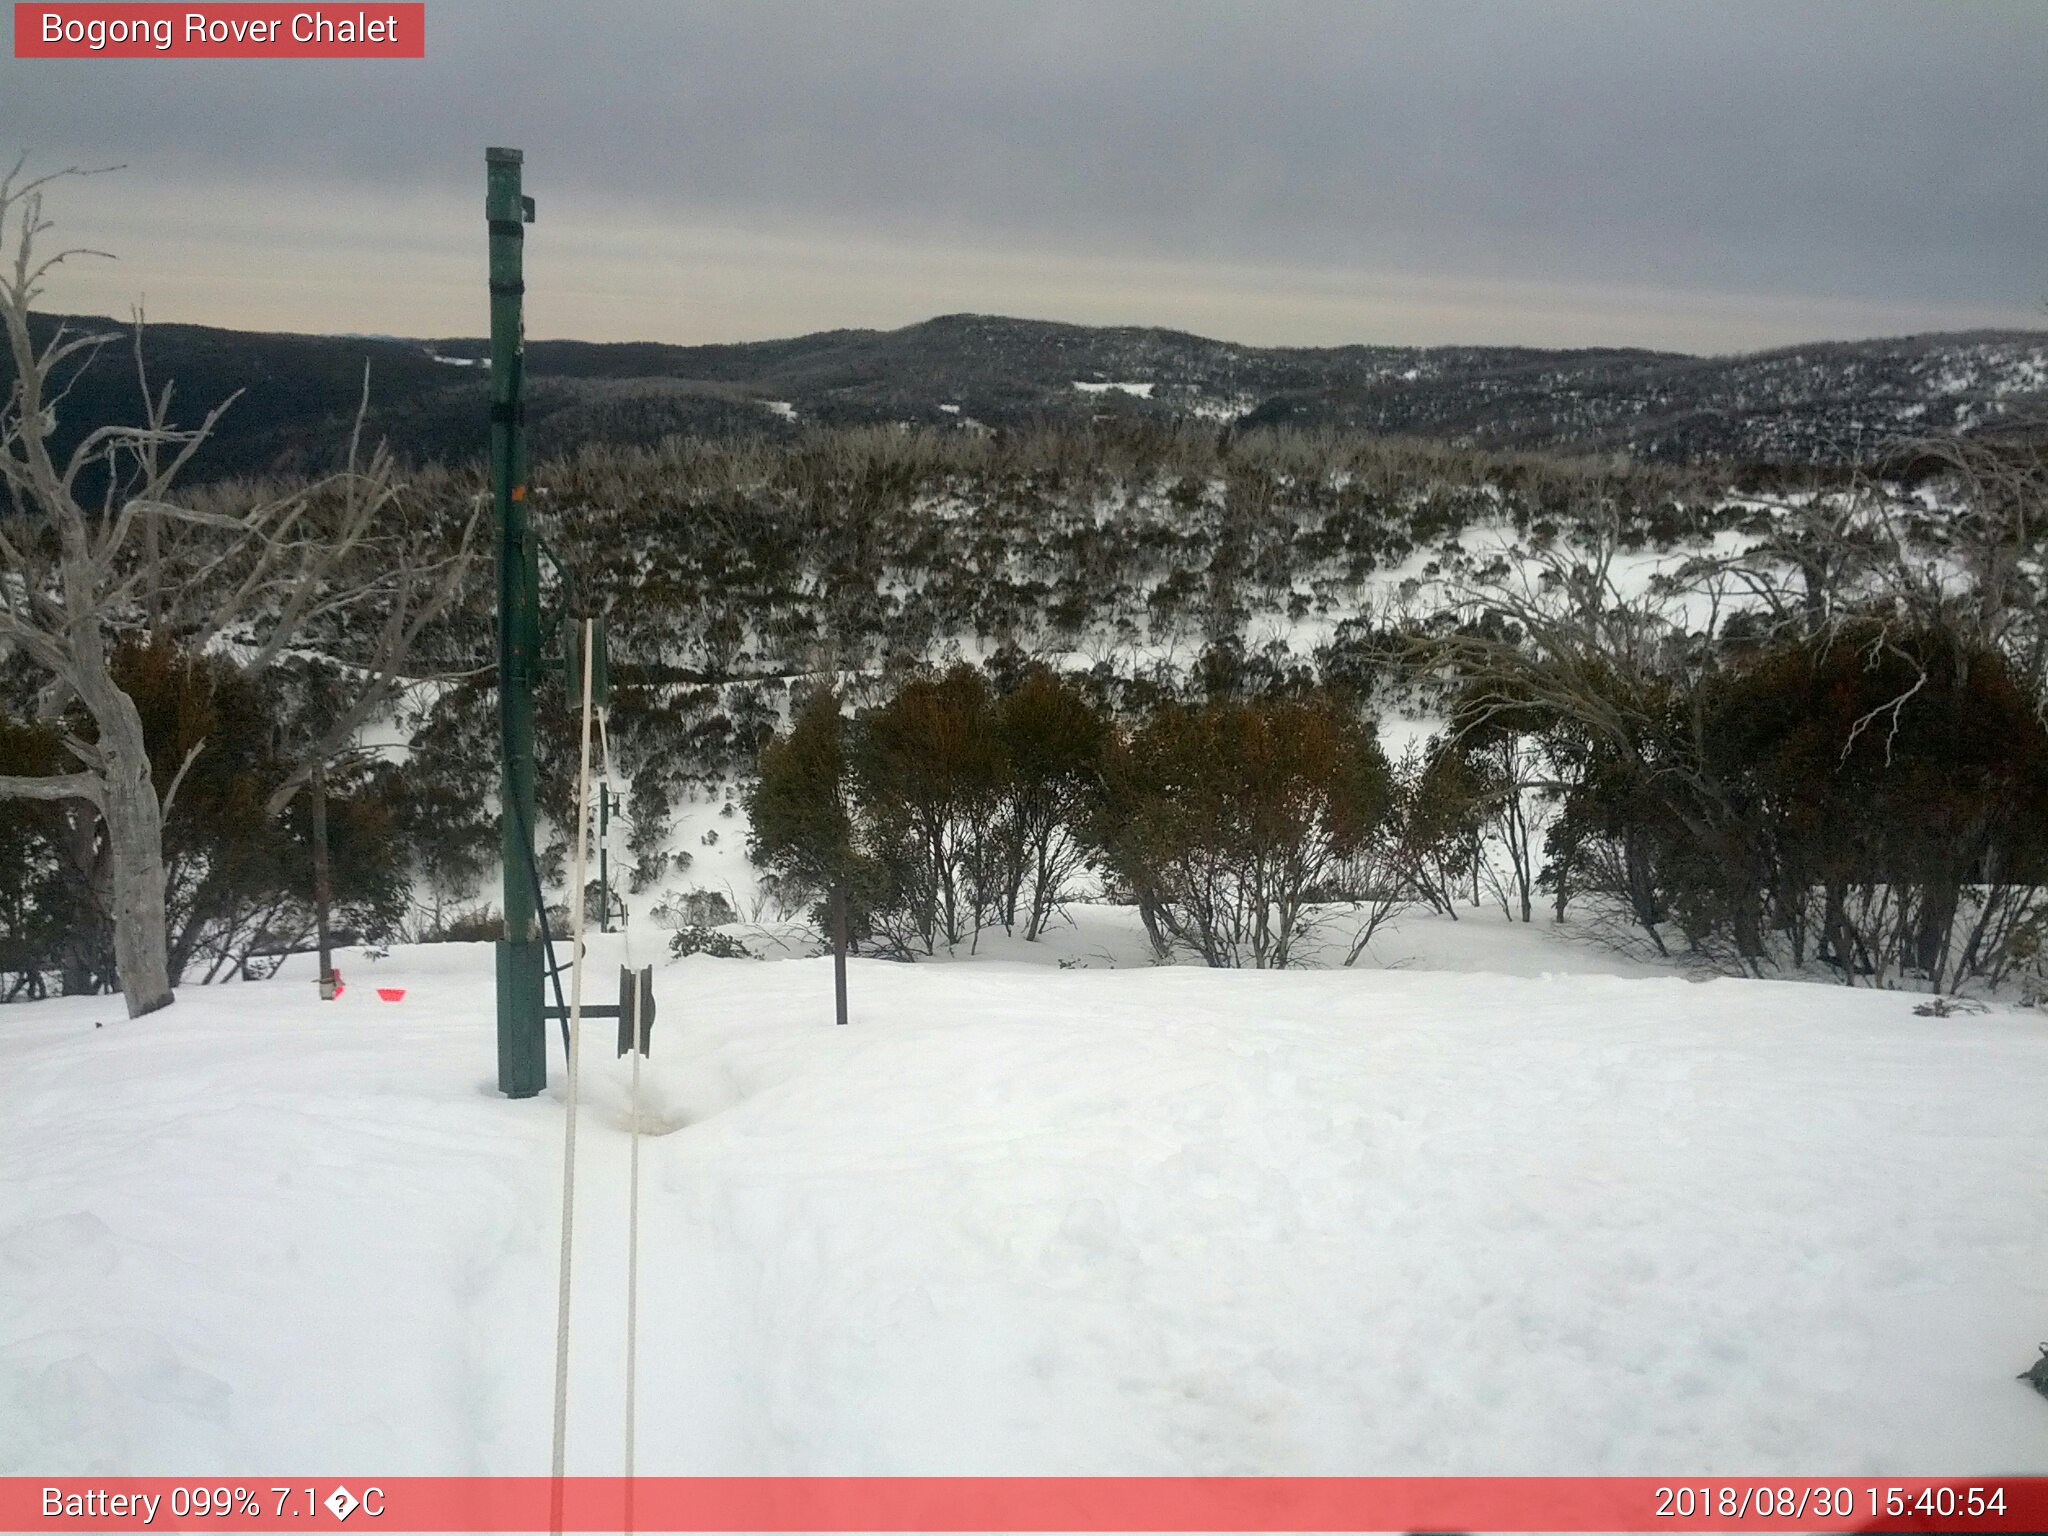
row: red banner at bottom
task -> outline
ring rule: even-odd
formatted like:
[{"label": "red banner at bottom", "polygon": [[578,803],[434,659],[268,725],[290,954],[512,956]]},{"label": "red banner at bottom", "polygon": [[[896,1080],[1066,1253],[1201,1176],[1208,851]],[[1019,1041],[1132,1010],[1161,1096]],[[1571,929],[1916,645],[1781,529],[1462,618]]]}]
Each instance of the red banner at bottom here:
[{"label": "red banner at bottom", "polygon": [[0,1531],[434,1532],[851,1532],[1886,1531],[2048,1531],[2048,1477],[1953,1479],[1199,1477],[800,1477],[446,1478],[345,1476],[218,1480],[119,1478],[0,1478]]}]

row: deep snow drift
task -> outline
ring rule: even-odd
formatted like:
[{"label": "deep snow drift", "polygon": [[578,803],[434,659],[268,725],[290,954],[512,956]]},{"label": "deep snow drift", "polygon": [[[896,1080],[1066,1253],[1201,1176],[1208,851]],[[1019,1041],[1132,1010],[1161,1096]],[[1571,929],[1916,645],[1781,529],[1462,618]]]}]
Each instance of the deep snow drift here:
[{"label": "deep snow drift", "polygon": [[[829,961],[662,963],[645,1106],[639,1469],[651,1473],[2015,1473],[2048,1471],[2048,1404],[2014,1378],[2048,1332],[2048,1022],[2028,1013],[1916,1018],[1913,998],[1810,985],[1676,979],[1493,920],[1411,925],[1381,956],[1409,966],[1260,975],[1127,965],[1129,929],[1100,912],[1050,948],[1095,966],[855,963],[852,1026],[831,1027]],[[184,991],[170,1012],[129,1023],[112,999],[63,1000],[0,1012],[0,1473],[533,1473],[547,1470],[561,1094],[517,1104],[494,1095],[490,949],[448,945],[345,959],[346,997],[319,1004],[304,961],[276,982]],[[602,1022],[586,1033],[570,1470],[615,1473],[621,1441],[626,1074]],[[593,940],[592,998],[621,957],[617,938]]]}]

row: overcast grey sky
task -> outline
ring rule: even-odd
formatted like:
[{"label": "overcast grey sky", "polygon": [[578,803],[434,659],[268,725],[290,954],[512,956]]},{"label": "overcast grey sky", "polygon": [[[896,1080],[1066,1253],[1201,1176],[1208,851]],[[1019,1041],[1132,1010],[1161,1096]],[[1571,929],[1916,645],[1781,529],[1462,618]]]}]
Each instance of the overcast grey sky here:
[{"label": "overcast grey sky", "polygon": [[57,210],[70,237],[121,256],[60,283],[53,306],[121,313],[140,297],[153,318],[296,330],[478,335],[483,329],[482,149],[521,145],[541,219],[528,238],[530,335],[723,341],[909,321],[964,309],[1102,323],[1164,324],[1247,342],[1635,344],[1718,352],[1810,339],[2048,321],[2048,2],[1984,0],[1279,3],[797,0],[577,5],[429,0],[425,61],[0,61],[0,149],[29,148],[38,164],[124,162],[121,174],[67,187]]}]

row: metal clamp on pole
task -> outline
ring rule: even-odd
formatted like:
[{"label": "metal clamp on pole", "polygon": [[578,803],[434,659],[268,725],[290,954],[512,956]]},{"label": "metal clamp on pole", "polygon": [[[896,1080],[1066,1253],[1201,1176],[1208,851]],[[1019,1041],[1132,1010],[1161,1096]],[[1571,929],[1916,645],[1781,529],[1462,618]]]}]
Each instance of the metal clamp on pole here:
[{"label": "metal clamp on pole", "polygon": [[[618,1055],[623,1056],[634,1047],[637,1033],[642,1055],[652,1054],[648,1043],[655,1014],[651,964],[636,972],[622,966],[619,972],[618,1005],[583,1005],[580,1012],[584,1018],[609,1018],[618,1020]],[[548,1018],[565,1018],[570,1010],[565,1006],[545,1006],[541,1012]]]},{"label": "metal clamp on pole", "polygon": [[648,966],[636,973],[620,968],[621,1005],[617,1054],[622,1056],[636,1047],[643,1057],[651,1054],[651,1029],[655,1014],[655,1007],[652,981],[652,967]]}]

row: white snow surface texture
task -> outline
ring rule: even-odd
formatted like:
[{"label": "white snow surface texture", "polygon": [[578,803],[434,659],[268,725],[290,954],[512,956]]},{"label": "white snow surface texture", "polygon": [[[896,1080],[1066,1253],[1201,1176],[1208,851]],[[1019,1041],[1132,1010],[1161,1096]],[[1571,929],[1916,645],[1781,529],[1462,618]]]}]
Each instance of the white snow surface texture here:
[{"label": "white snow surface texture", "polygon": [[[831,1026],[829,960],[665,962],[644,1101],[639,1471],[684,1474],[2004,1474],[2048,1472],[2048,1403],[2015,1378],[2048,1332],[2048,1023],[2029,1013],[1916,1018],[1911,997],[1808,984],[1681,980],[1493,921],[1417,927],[1410,966],[1270,974],[1136,966],[1065,970],[1005,958],[911,966],[855,961],[851,1026]],[[131,1023],[104,997],[9,1007],[0,1013],[0,1468],[8,1474],[533,1474],[547,1471],[563,1116],[559,1046],[546,1097],[517,1103],[496,1095],[490,947],[448,944],[345,959],[346,996],[320,1004],[302,961],[277,982],[184,990],[171,1010]],[[605,1021],[586,1030],[569,1438],[573,1473],[615,1474],[621,1461],[628,1077]],[[592,940],[593,1000],[622,957],[618,938]]]}]

